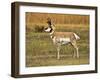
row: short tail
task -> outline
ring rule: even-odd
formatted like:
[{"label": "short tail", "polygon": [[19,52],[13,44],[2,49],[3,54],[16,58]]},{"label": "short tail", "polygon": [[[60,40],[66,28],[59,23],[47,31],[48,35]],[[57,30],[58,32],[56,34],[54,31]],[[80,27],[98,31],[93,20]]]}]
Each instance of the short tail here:
[{"label": "short tail", "polygon": [[77,40],[81,39],[80,38],[75,32],[74,35],[76,39]]}]

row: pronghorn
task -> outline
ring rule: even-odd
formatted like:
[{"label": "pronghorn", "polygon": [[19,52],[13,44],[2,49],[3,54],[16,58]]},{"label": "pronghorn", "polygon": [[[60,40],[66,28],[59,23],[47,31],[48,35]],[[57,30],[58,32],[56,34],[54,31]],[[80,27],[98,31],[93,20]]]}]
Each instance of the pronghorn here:
[{"label": "pronghorn", "polygon": [[79,58],[78,45],[77,47],[76,41],[81,38],[75,33],[73,32],[56,32],[55,30],[55,26],[51,25],[52,26],[49,26],[43,31],[48,32],[49,32],[51,38],[54,44],[55,46],[56,44],[57,50],[57,59],[60,59],[60,55],[59,52],[60,54],[60,49],[61,45],[67,44],[66,45],[69,43],[74,47],[74,56],[73,57],[77,56],[75,57]]}]

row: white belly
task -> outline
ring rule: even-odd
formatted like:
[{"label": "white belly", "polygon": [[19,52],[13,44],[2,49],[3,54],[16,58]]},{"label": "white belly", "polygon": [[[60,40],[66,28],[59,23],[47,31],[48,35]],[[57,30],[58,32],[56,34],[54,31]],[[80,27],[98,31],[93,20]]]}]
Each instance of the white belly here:
[{"label": "white belly", "polygon": [[60,43],[62,46],[64,44],[68,44],[70,42],[70,38],[59,38],[58,40],[57,38],[57,43]]}]

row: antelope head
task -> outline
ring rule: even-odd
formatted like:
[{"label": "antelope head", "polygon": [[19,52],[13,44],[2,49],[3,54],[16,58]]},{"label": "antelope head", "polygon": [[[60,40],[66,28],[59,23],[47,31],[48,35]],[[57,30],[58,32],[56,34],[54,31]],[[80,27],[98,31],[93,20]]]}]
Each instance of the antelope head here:
[{"label": "antelope head", "polygon": [[51,27],[48,27],[44,29],[44,31],[50,33],[55,31],[55,28],[52,24]]}]

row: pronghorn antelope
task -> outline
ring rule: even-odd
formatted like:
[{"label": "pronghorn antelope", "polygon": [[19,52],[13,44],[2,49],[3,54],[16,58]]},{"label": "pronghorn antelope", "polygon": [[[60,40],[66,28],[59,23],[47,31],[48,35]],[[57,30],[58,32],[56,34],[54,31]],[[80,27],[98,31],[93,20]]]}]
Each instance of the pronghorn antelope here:
[{"label": "pronghorn antelope", "polygon": [[78,45],[77,47],[76,41],[81,38],[75,33],[73,32],[56,32],[55,30],[55,26],[51,25],[52,26],[48,26],[45,30],[45,32],[49,32],[51,38],[54,44],[55,46],[56,44],[57,50],[57,59],[60,59],[60,47],[65,44],[66,44],[66,45],[70,43],[74,48],[74,56],[72,57],[76,57],[79,58]]},{"label": "pronghorn antelope", "polygon": [[56,44],[57,50],[57,59],[60,59],[60,53],[59,55],[60,49],[60,47],[65,44],[69,44],[70,43],[74,48],[74,56],[73,57],[77,56],[75,57],[79,58],[78,45],[77,47],[76,41],[80,39],[80,38],[76,33],[72,32],[55,32],[55,27],[56,26],[52,25],[51,20],[49,17],[47,20],[48,26],[45,30],[45,32],[49,32],[50,34],[50,36],[54,44],[55,46]]}]

